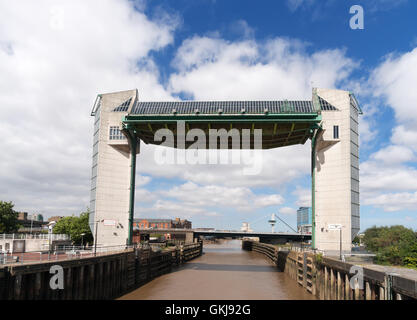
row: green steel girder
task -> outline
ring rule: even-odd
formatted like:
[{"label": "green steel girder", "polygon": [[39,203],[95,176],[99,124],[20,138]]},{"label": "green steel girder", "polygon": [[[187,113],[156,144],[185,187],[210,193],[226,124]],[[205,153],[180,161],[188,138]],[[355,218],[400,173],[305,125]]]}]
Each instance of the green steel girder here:
[{"label": "green steel girder", "polygon": [[135,115],[128,115],[122,118],[122,122],[126,124],[145,122],[175,122],[183,120],[189,122],[226,122],[230,123],[241,122],[310,122],[317,123],[321,122],[321,115],[316,113],[299,113],[295,114],[287,113],[285,114],[276,114],[254,115],[178,115],[171,115],[167,116],[157,115],[153,116]]}]

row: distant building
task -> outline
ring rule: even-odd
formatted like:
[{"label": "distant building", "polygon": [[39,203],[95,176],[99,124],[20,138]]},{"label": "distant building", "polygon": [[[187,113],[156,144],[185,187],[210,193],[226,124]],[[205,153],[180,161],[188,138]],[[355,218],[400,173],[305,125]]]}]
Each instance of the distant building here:
[{"label": "distant building", "polygon": [[250,224],[247,222],[243,222],[242,224],[241,231],[246,232],[252,232],[254,231],[250,228]]},{"label": "distant building", "polygon": [[63,218],[63,216],[55,216],[48,218],[48,222],[57,222]]},{"label": "distant building", "polygon": [[[140,229],[191,229],[192,225],[191,221],[184,219],[177,218],[173,220],[171,219],[163,219],[145,218],[140,219],[134,219],[133,226],[134,231],[133,232],[133,243],[139,243],[142,239],[140,235]],[[167,240],[172,240],[176,238],[177,239],[180,237],[186,237],[183,235],[173,235],[167,232],[168,233],[163,233],[163,237]]]},{"label": "distant building", "polygon": [[[18,212],[18,222],[21,226],[18,231],[20,233],[37,233],[42,232],[45,228],[47,224],[47,223],[43,221],[42,215],[34,214],[30,215],[29,216],[27,212]],[[41,215],[42,219],[38,219]]]},{"label": "distant building", "polygon": [[311,234],[312,232],[312,214],[311,207],[300,207],[297,211],[297,231],[304,234]]},{"label": "distant building", "polygon": [[27,220],[28,213],[26,212],[18,212],[18,220],[20,221]]},{"label": "distant building", "polygon": [[133,225],[134,229],[151,229],[149,228],[158,229],[192,229],[192,222],[185,219],[183,220],[179,218],[174,219],[176,220],[168,219],[159,219],[147,218],[143,218],[141,219],[134,219]]},{"label": "distant building", "polygon": [[43,215],[41,214],[32,214],[28,215],[28,220],[30,220],[42,222],[44,221]]}]

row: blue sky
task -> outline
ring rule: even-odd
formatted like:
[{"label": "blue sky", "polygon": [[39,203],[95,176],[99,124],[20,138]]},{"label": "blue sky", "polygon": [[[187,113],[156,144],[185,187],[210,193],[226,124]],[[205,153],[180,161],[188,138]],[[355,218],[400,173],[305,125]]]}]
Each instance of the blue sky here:
[{"label": "blue sky", "polygon": [[[185,0],[165,1],[44,1],[36,6],[29,1],[14,3],[0,1],[0,117],[1,149],[9,151],[0,155],[0,196],[2,200],[12,200],[19,210],[42,213],[46,216],[77,213],[88,205],[91,152],[92,122],[89,113],[96,93],[138,88],[143,100],[170,100],[175,98],[216,99],[310,99],[311,85],[355,91],[364,111],[361,121],[361,226],[402,224],[417,230],[417,95],[417,42],[416,1],[373,0],[361,1],[312,0],[254,1]],[[297,207],[309,203],[309,143],[305,145],[263,152],[264,170],[258,177],[241,177],[240,168],[225,166],[199,167],[177,166],[162,168],[153,161],[154,147],[144,146],[138,165],[137,216],[171,217],[180,216],[190,218],[195,226],[212,226],[222,228],[239,228],[243,221],[253,222],[253,229],[269,230],[265,217],[275,212],[295,226]],[[365,15],[365,30],[351,30],[349,8],[355,4],[363,5]]]}]

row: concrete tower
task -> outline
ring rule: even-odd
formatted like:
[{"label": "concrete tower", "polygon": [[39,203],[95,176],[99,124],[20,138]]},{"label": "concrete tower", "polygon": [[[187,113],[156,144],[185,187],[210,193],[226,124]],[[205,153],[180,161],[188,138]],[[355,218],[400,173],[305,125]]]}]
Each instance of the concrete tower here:
[{"label": "concrete tower", "polygon": [[342,225],[342,250],[350,252],[352,241],[359,231],[360,227],[359,194],[359,152],[358,115],[362,112],[353,94],[346,91],[323,89],[316,89],[313,93],[313,101],[320,98],[325,100],[338,110],[321,110],[322,120],[321,126],[323,130],[318,132],[315,144],[313,142],[313,204],[315,243],[316,248],[327,251],[335,251],[340,249],[340,230],[335,230],[335,226]]},{"label": "concrete tower", "polygon": [[128,113],[137,99],[137,90],[129,90],[120,92],[98,95],[92,113],[95,118],[94,130],[90,206],[90,227],[95,238],[97,226],[97,246],[126,245],[129,229],[129,205],[131,162],[130,149],[128,140],[121,131],[121,118]]}]

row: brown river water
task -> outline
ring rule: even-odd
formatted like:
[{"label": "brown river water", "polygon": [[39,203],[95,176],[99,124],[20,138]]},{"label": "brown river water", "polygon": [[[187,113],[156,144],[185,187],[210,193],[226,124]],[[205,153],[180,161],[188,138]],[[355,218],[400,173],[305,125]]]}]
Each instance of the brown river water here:
[{"label": "brown river water", "polygon": [[298,285],[295,280],[290,279],[285,273],[279,272],[268,259],[261,254],[242,250],[240,240],[227,240],[217,244],[205,244],[203,250],[204,254],[167,274],[161,276],[118,299],[141,300],[154,300],[158,299],[165,300],[170,299],[177,300],[245,300],[289,300],[310,300],[315,298]]}]

